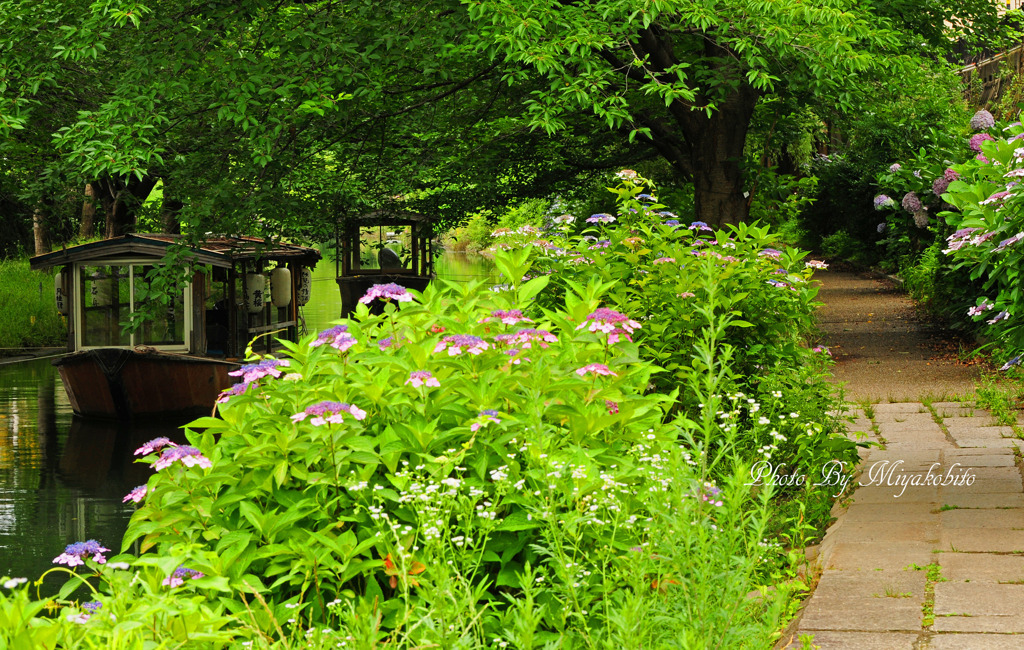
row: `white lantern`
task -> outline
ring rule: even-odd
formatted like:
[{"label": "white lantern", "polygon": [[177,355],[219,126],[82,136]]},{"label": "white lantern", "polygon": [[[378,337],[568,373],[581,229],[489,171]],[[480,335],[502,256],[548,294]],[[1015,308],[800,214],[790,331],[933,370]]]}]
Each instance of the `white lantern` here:
[{"label": "white lantern", "polygon": [[292,297],[291,274],[290,269],[280,266],[271,271],[270,280],[271,301],[274,307],[280,308],[288,306],[291,302]]},{"label": "white lantern", "polygon": [[245,304],[248,312],[254,314],[262,312],[265,306],[265,295],[267,279],[263,274],[255,273],[249,273],[245,275]]},{"label": "white lantern", "polygon": [[55,277],[54,284],[54,291],[56,307],[59,313],[65,316],[69,314],[67,296],[65,289],[66,272],[62,268]]},{"label": "white lantern", "polygon": [[311,297],[312,283],[312,273],[310,268],[304,266],[300,268],[298,281],[296,301],[299,306],[305,306],[309,301]]}]

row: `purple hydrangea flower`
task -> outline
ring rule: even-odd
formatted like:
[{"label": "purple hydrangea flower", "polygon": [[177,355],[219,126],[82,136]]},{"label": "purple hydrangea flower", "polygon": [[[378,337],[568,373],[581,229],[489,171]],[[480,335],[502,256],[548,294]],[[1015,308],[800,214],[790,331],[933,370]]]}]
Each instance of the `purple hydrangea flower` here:
[{"label": "purple hydrangea flower", "polygon": [[257,384],[253,384],[245,382],[240,382],[221,392],[216,401],[217,404],[222,404],[227,402],[232,397],[243,394],[252,386]]},{"label": "purple hydrangea flower", "polygon": [[927,209],[922,209],[914,212],[913,217],[915,225],[919,228],[923,228],[928,225],[929,219]]},{"label": "purple hydrangea flower", "polygon": [[994,137],[986,133],[977,133],[971,137],[969,141],[969,145],[972,150],[976,152],[981,152],[981,143],[985,141],[994,141]]},{"label": "purple hydrangea flower", "polygon": [[995,125],[995,121],[993,115],[988,111],[982,108],[973,115],[970,121],[970,128],[975,131],[982,131],[991,128]]},{"label": "purple hydrangea flower", "polygon": [[358,302],[366,304],[378,298],[400,302],[411,302],[413,299],[412,295],[407,292],[406,288],[393,282],[386,284],[376,284],[371,287],[363,297]]},{"label": "purple hydrangea flower", "polygon": [[609,214],[605,213],[598,213],[590,216],[586,221],[588,223],[612,223],[616,221],[615,217]]},{"label": "purple hydrangea flower", "polygon": [[404,384],[410,384],[414,387],[426,386],[441,387],[438,379],[434,377],[430,371],[414,371],[410,373],[410,377]]},{"label": "purple hydrangea flower", "polygon": [[95,613],[97,611],[102,608],[103,604],[99,601],[91,601],[82,604],[82,608],[91,614]]},{"label": "purple hydrangea flower", "polygon": [[614,310],[606,308],[599,308],[586,317],[585,322],[576,327],[577,330],[587,327],[587,321],[589,321],[588,331],[610,333],[615,329],[620,327],[629,333],[641,327],[640,323],[634,320],[629,319],[626,315]]},{"label": "purple hydrangea flower", "polygon": [[280,377],[283,372],[278,368],[289,366],[289,360],[267,359],[263,359],[257,363],[244,365],[237,370],[227,373],[231,376],[241,376],[244,383],[251,383],[267,376]]},{"label": "purple hydrangea flower", "polygon": [[714,231],[707,223],[700,221],[695,221],[690,224],[689,229],[693,230],[710,231]]},{"label": "purple hydrangea flower", "polygon": [[983,299],[982,302],[975,306],[969,307],[967,314],[972,317],[981,315],[986,311],[993,309],[995,306],[994,304],[987,301],[987,299]]},{"label": "purple hydrangea flower", "polygon": [[996,316],[991,319],[987,321],[986,320],[987,324],[992,325],[1000,321],[1009,319],[1011,315],[1008,311],[1003,310],[999,312]]},{"label": "purple hydrangea flower", "polygon": [[719,497],[722,491],[712,483],[708,482],[703,482],[703,488],[699,496],[700,500],[716,507],[721,507],[724,503]]},{"label": "purple hydrangea flower", "polygon": [[197,448],[186,445],[181,446],[175,446],[164,449],[160,457],[153,465],[154,469],[157,471],[164,469],[172,465],[175,461],[179,461],[187,467],[198,466],[202,468],[211,468],[212,464]]},{"label": "purple hydrangea flower", "polygon": [[901,169],[901,165],[898,163],[894,163],[889,167],[889,171],[893,173],[897,172]]},{"label": "purple hydrangea flower", "polygon": [[1000,369],[1001,371],[1005,371],[1021,363],[1022,358],[1024,355],[1019,355],[1006,362]]},{"label": "purple hydrangea flower", "polygon": [[951,182],[960,179],[960,174],[956,171],[951,168],[946,168],[944,171],[943,176],[947,181]]},{"label": "purple hydrangea flower", "polygon": [[680,221],[677,219],[670,219],[663,222],[663,225],[675,228],[676,227],[680,226]]},{"label": "purple hydrangea flower", "polygon": [[174,444],[168,437],[158,437],[146,443],[135,451],[133,455],[147,455],[161,449],[166,446],[173,446]]},{"label": "purple hydrangea flower", "polygon": [[986,205],[1000,201],[1011,195],[1011,192],[1007,191],[1003,191],[1001,192],[997,192],[992,195],[986,199],[979,202],[980,205]]},{"label": "purple hydrangea flower", "polygon": [[1024,239],[1024,232],[1022,232],[1000,242],[993,250],[993,252],[999,252],[1016,243]]},{"label": "purple hydrangea flower", "polygon": [[656,201],[656,198],[649,194],[641,193],[636,197],[638,201],[652,203]]},{"label": "purple hydrangea flower", "polygon": [[130,501],[137,503],[141,502],[146,495],[148,490],[148,485],[140,485],[133,489],[123,498],[122,502],[126,503]]},{"label": "purple hydrangea flower", "polygon": [[347,325],[340,324],[319,333],[317,337],[309,346],[313,348],[327,344],[343,353],[358,341],[349,334]]},{"label": "purple hydrangea flower", "polygon": [[781,258],[782,252],[776,249],[772,248],[766,248],[760,251],[759,251],[758,255],[768,257],[775,260],[779,260]]},{"label": "purple hydrangea flower", "polygon": [[912,213],[916,213],[922,209],[922,204],[915,192],[907,192],[903,198],[901,204],[906,211]]},{"label": "purple hydrangea flower", "polygon": [[950,183],[943,175],[933,180],[932,187],[932,191],[935,196],[939,197],[946,192]]},{"label": "purple hydrangea flower", "polygon": [[183,585],[186,579],[196,580],[205,576],[202,572],[185,567],[179,567],[169,576],[163,580],[162,585],[175,588]]},{"label": "purple hydrangea flower", "polygon": [[877,224],[876,229],[877,233],[880,234],[884,233],[886,229],[887,225],[885,222],[880,222],[882,223]]},{"label": "purple hydrangea flower", "polygon": [[880,194],[874,197],[873,203],[876,210],[880,210],[891,207],[895,205],[895,201],[890,197],[884,194]]},{"label": "purple hydrangea flower", "polygon": [[553,222],[559,224],[572,224],[575,220],[574,215],[564,214],[559,216],[552,219]]},{"label": "purple hydrangea flower", "polygon": [[490,409],[486,409],[480,412],[475,422],[470,426],[470,430],[474,432],[491,423],[499,423],[502,421],[497,417],[500,413],[496,410]]},{"label": "purple hydrangea flower", "polygon": [[456,356],[465,351],[472,355],[478,355],[491,346],[480,337],[472,335],[451,335],[443,338],[437,345],[434,350],[435,354],[447,349],[449,356]]},{"label": "purple hydrangea flower", "polygon": [[67,546],[62,554],[53,560],[53,563],[66,565],[70,567],[84,565],[84,560],[91,555],[93,560],[99,564],[106,564],[106,559],[102,554],[111,550],[103,547],[95,540],[88,540],[84,542],[76,542]]},{"label": "purple hydrangea flower", "polygon": [[358,420],[364,420],[367,412],[353,405],[347,403],[331,401],[323,401],[308,407],[301,412],[290,416],[293,422],[302,421],[311,415],[310,423],[315,426],[320,426],[330,423],[343,423],[342,413],[348,413]]}]

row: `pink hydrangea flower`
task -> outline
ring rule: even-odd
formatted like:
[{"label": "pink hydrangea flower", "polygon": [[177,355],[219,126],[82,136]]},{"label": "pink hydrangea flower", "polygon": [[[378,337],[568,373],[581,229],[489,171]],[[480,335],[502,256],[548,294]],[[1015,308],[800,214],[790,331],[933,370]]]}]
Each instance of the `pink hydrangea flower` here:
[{"label": "pink hydrangea flower", "polygon": [[614,372],[609,369],[605,364],[593,363],[580,368],[575,371],[581,378],[590,373],[597,375],[612,376],[618,376]]},{"label": "pink hydrangea flower", "polygon": [[476,432],[481,428],[491,423],[499,423],[502,421],[497,417],[499,413],[497,410],[489,409],[481,411],[475,422],[470,426],[471,432]]},{"label": "pink hydrangea flower", "polygon": [[480,322],[488,322],[493,319],[497,320],[506,325],[514,325],[520,322],[534,322],[529,318],[524,316],[521,310],[515,309],[511,310],[496,310],[492,311],[491,316],[483,318]]},{"label": "pink hydrangea flower", "polygon": [[309,346],[313,348],[322,346],[327,344],[343,353],[358,341],[347,332],[348,328],[345,324],[340,324],[319,333],[317,338]]},{"label": "pink hydrangea flower", "polygon": [[252,386],[258,385],[254,383],[240,382],[227,389],[222,391],[216,400],[216,404],[222,404],[228,402],[231,397],[237,396],[243,394]]},{"label": "pink hydrangea flower", "polygon": [[652,262],[656,265],[670,263],[675,263],[676,259],[672,257],[659,257]]},{"label": "pink hydrangea flower", "polygon": [[251,383],[267,376],[272,376],[278,379],[282,374],[280,368],[289,366],[289,360],[268,359],[264,359],[256,363],[244,365],[237,370],[227,373],[231,376],[241,376],[244,383]]},{"label": "pink hydrangea flower", "polygon": [[133,489],[123,498],[122,502],[126,503],[130,501],[137,503],[141,502],[147,494],[148,489],[148,485],[140,485]]},{"label": "pink hydrangea flower", "polygon": [[168,437],[158,437],[146,443],[135,451],[133,455],[147,455],[161,449],[166,446],[173,446],[174,444]]},{"label": "pink hydrangea flower", "polygon": [[[588,327],[588,331],[610,333],[617,328],[621,328],[628,333],[632,333],[635,329],[639,329],[641,326],[637,321],[629,319],[626,315],[614,310],[606,308],[599,308],[587,316],[584,323],[576,327],[577,330]],[[586,322],[589,321],[589,328]]]},{"label": "pink hydrangea flower", "polygon": [[190,579],[195,580],[204,577],[204,573],[185,567],[179,567],[169,576],[163,580],[162,584],[171,588],[175,588],[183,585],[186,579]]},{"label": "pink hydrangea flower", "polygon": [[330,423],[343,423],[342,413],[348,413],[357,420],[364,420],[367,412],[351,404],[332,401],[323,401],[308,407],[301,412],[291,416],[292,422],[301,422],[311,415],[310,424],[320,426]]},{"label": "pink hydrangea flower", "polygon": [[198,466],[202,468],[211,468],[212,464],[197,448],[190,446],[184,445],[182,446],[175,446],[164,449],[160,457],[153,465],[154,469],[157,471],[170,467],[175,461],[179,461],[187,467]]},{"label": "pink hydrangea flower", "polygon": [[414,387],[428,386],[437,387],[441,387],[438,379],[434,377],[430,371],[414,371],[410,373],[410,377],[404,384],[410,384]]},{"label": "pink hydrangea flower", "polygon": [[459,356],[464,350],[472,355],[478,355],[483,351],[489,349],[490,345],[480,337],[472,335],[451,335],[443,338],[437,345],[434,350],[435,353],[441,352],[447,349],[449,356]]},{"label": "pink hydrangea flower", "polygon": [[103,547],[95,540],[88,540],[84,542],[76,542],[67,546],[62,554],[53,560],[53,563],[65,565],[69,567],[84,565],[84,560],[91,555],[93,560],[99,564],[106,564],[106,559],[102,554],[111,550]]},{"label": "pink hydrangea flower", "polygon": [[389,283],[387,284],[376,284],[371,287],[363,297],[358,300],[361,303],[367,304],[378,298],[400,302],[411,302],[413,298],[404,287],[395,283]]}]

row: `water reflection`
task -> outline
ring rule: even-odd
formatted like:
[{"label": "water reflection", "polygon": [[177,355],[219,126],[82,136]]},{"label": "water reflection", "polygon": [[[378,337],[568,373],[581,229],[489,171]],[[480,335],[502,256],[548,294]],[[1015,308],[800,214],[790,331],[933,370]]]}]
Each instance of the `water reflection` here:
[{"label": "water reflection", "polygon": [[[183,443],[184,437],[176,422],[142,426],[74,418],[63,389],[48,359],[0,364],[0,575],[35,578],[53,566],[52,561],[70,543],[94,538],[117,553],[134,504],[122,504],[122,497],[135,486],[146,482],[151,471],[147,465],[134,462],[133,450],[152,437],[164,435]],[[46,591],[57,589],[61,580],[48,581]]]}]

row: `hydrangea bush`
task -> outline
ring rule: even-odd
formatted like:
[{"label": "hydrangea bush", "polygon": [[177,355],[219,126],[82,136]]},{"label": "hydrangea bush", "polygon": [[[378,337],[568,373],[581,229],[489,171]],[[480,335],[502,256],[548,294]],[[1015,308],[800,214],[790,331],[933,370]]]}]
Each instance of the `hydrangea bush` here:
[{"label": "hydrangea bush", "polygon": [[[607,337],[623,336],[637,343],[639,356],[665,369],[652,377],[652,387],[662,393],[673,392],[707,371],[707,363],[693,353],[695,343],[706,335],[709,320],[700,315],[700,307],[714,305],[713,326],[720,329],[719,341],[730,361],[723,367],[725,392],[740,395],[756,409],[737,415],[736,426],[742,451],[754,462],[767,454],[786,467],[815,471],[832,458],[852,462],[856,452],[847,439],[830,435],[838,429],[836,400],[824,378],[830,359],[827,350],[807,346],[808,337],[813,335],[817,285],[810,281],[814,271],[827,265],[817,260],[806,260],[804,252],[784,246],[765,228],[745,224],[716,232],[706,224],[682,222],[651,194],[651,182],[635,174],[622,177],[612,190],[618,198],[619,214],[596,214],[544,233],[532,227],[496,231],[496,250],[526,250],[538,271],[552,280],[537,299],[543,305],[554,305],[562,291],[598,278],[608,287],[607,300],[643,327],[608,329]],[[677,406],[689,419],[698,420],[708,415],[704,404],[692,391],[681,390]],[[512,269],[501,269],[506,277],[514,277]]]}]

